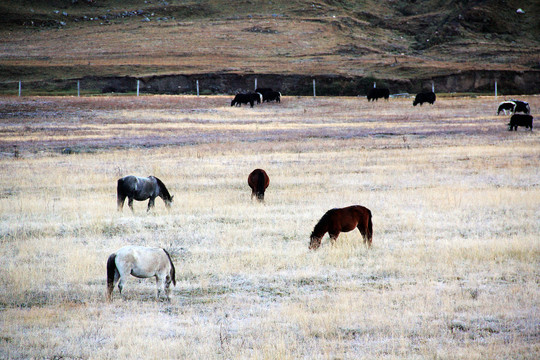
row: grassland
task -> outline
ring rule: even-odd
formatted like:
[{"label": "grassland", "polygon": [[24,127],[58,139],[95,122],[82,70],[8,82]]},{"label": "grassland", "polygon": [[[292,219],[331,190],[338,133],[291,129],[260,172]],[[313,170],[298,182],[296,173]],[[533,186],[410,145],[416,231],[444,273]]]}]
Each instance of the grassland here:
[{"label": "grassland", "polygon": [[[540,355],[539,277],[540,261],[540,193],[538,172],[540,151],[538,131],[507,132],[507,116],[495,116],[497,100],[491,97],[463,98],[440,97],[434,106],[413,107],[409,98],[371,104],[363,98],[318,98],[284,97],[282,104],[265,104],[251,109],[230,107],[228,97],[148,96],[140,97],[0,97],[0,358],[354,359],[395,358],[537,359]],[[154,281],[130,278],[123,301],[116,292],[113,303],[105,302],[105,263],[108,255],[125,243],[167,247],[176,265],[178,282],[171,302],[154,302]],[[309,232],[327,209],[359,203],[373,210],[374,229],[373,249],[364,248],[359,232],[343,233],[333,247],[326,238],[318,252],[308,251]],[[115,187],[117,178],[126,174],[157,175],[176,198],[170,213],[158,198],[154,212],[145,213],[146,203],[135,202],[135,213],[116,211]],[[264,205],[251,201],[246,175],[256,167],[265,168],[271,178]],[[536,118],[540,97],[527,97]]]}]

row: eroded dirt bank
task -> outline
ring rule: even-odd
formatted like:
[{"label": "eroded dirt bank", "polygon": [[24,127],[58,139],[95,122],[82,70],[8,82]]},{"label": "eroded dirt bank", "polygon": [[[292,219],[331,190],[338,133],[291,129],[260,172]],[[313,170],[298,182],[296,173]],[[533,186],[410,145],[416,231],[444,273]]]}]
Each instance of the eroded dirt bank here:
[{"label": "eroded dirt bank", "polygon": [[[79,79],[42,81],[23,84],[25,91],[76,91],[78,80],[83,91],[106,93],[118,93],[135,92],[137,88],[137,80],[139,80],[139,90],[144,93],[163,94],[196,94],[198,80],[200,94],[231,94],[254,89],[255,83],[260,87],[270,87],[288,95],[313,95],[313,79],[316,83],[316,94],[322,96],[350,96],[365,95],[367,90],[376,82],[378,87],[388,87],[393,94],[404,93],[414,93],[430,88],[433,80],[436,92],[473,92],[486,93],[493,92],[495,81],[497,81],[499,94],[536,94],[540,88],[540,71],[495,71],[482,70],[478,71],[464,71],[451,74],[420,79],[376,79],[372,77],[350,77],[339,75],[317,75],[249,74],[227,73],[178,74],[138,77],[127,76],[119,77],[100,77],[90,76]],[[6,89],[10,84],[2,84],[0,87]],[[13,89],[16,84],[11,84]]]}]

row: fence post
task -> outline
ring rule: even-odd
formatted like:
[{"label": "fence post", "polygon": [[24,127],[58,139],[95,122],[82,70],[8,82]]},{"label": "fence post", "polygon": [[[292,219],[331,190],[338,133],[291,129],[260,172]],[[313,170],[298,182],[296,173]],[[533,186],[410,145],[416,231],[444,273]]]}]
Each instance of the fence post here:
[{"label": "fence post", "polygon": [[18,96],[21,97],[22,88],[22,84],[20,80],[19,82],[18,91]]},{"label": "fence post", "polygon": [[196,89],[197,97],[199,97],[199,80],[196,80]]},{"label": "fence post", "polygon": [[139,95],[140,81],[138,78],[137,83],[137,88],[136,92],[138,98]]},{"label": "fence post", "polygon": [[498,93],[497,85],[497,81],[495,81],[495,99],[497,99]]},{"label": "fence post", "polygon": [[77,83],[77,96],[80,97],[80,80],[78,80]]},{"label": "fence post", "polygon": [[434,81],[432,79],[432,92],[435,93],[434,85]]},{"label": "fence post", "polygon": [[376,88],[376,82],[374,82],[373,87],[374,88]]},{"label": "fence post", "polygon": [[255,86],[254,89],[255,91],[257,88],[257,78],[255,78],[254,85]]},{"label": "fence post", "polygon": [[317,80],[313,79],[313,97],[316,97],[316,81]]}]

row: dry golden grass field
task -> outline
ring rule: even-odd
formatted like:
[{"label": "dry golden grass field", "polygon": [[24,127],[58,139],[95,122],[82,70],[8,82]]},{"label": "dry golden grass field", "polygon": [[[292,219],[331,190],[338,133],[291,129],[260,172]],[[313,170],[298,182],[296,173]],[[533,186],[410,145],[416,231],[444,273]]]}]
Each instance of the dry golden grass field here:
[{"label": "dry golden grass field", "polygon": [[[434,106],[412,107],[412,98],[368,103],[365,98],[326,98],[284,97],[281,103],[238,108],[229,106],[231,97],[115,96],[111,97],[0,97],[0,358],[185,359],[515,359],[540,357],[540,139],[538,130],[507,131],[508,116],[495,115],[499,97],[462,98],[440,97]],[[165,247],[171,254],[178,275],[171,303],[154,301],[155,281],[130,277],[122,299],[116,289],[111,304],[105,301],[107,255],[127,244]],[[358,231],[342,233],[333,247],[326,236],[319,251],[308,251],[309,234],[326,209],[361,204],[372,210],[374,227],[373,247],[367,250]],[[153,211],[146,213],[146,202],[134,202],[135,212],[116,210],[116,180],[127,174],[158,176],[176,199],[169,213],[159,198]],[[271,176],[264,203],[251,202],[247,179],[248,173],[259,166]],[[526,96],[537,119],[540,97]]]}]

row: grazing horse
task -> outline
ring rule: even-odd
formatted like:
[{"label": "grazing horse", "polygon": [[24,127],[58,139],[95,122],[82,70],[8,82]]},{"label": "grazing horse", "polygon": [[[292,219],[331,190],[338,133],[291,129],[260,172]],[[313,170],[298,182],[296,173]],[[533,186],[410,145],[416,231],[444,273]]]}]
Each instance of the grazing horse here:
[{"label": "grazing horse", "polygon": [[371,247],[373,234],[372,217],[370,210],[360,205],[355,205],[343,208],[335,208],[327,211],[315,226],[310,238],[309,250],[317,250],[325,233],[328,232],[331,241],[333,244],[341,232],[348,232],[357,227],[363,237],[365,243],[367,242],[368,247]]},{"label": "grazing horse", "polygon": [[107,299],[111,301],[114,288],[117,283],[121,295],[129,274],[139,278],[146,278],[155,277],[157,290],[156,297],[157,301],[164,290],[167,300],[170,300],[170,286],[171,282],[176,286],[175,272],[175,268],[168,252],[162,248],[158,248],[138,246],[125,246],[110,255],[107,262]]},{"label": "grazing horse", "polygon": [[252,190],[251,199],[255,196],[257,197],[258,201],[263,202],[264,200],[264,193],[266,189],[269,185],[269,178],[266,172],[262,169],[255,169],[249,174],[248,179],[248,184]]},{"label": "grazing horse", "polygon": [[153,176],[146,177],[140,177],[129,175],[118,180],[117,189],[117,203],[118,211],[122,210],[126,197],[128,197],[128,205],[133,212],[133,200],[142,201],[149,199],[147,211],[154,207],[154,202],[156,197],[161,197],[169,210],[175,196],[171,196],[163,182],[159,179]]}]

